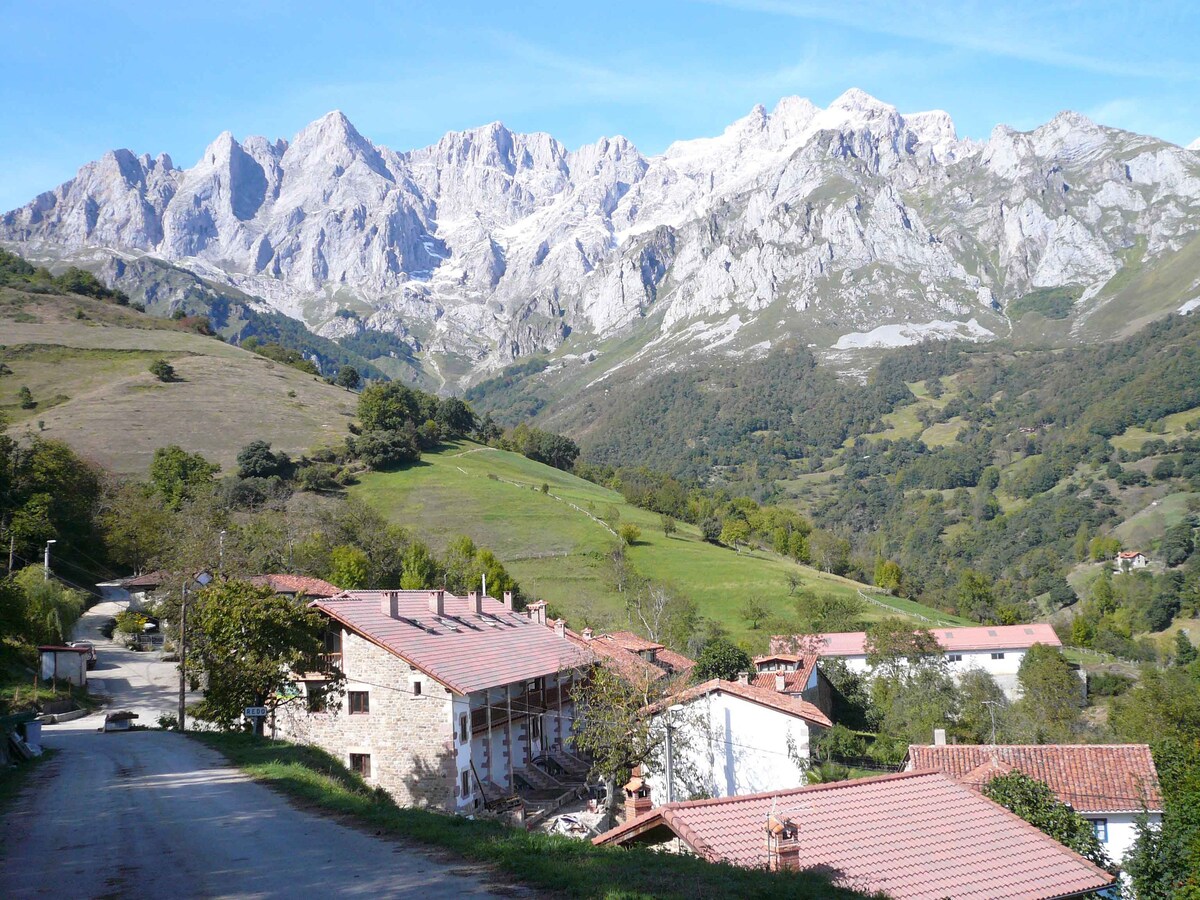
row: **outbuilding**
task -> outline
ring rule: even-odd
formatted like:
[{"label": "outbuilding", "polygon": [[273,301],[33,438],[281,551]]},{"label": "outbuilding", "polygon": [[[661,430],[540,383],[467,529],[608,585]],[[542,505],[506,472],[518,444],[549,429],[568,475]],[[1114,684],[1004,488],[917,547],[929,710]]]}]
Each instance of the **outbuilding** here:
[{"label": "outbuilding", "polygon": [[44,645],[38,647],[40,666],[40,676],[42,680],[65,680],[75,686],[87,686],[87,659],[90,651],[85,647],[76,647],[57,645]]}]

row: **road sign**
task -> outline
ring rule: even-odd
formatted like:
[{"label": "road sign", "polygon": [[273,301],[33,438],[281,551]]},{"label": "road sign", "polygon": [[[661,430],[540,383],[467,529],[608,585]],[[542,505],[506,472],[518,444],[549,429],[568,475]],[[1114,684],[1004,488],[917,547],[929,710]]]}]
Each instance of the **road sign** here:
[{"label": "road sign", "polygon": [[264,718],[268,715],[268,709],[265,707],[248,707],[244,709],[244,717],[251,718],[261,717]]}]

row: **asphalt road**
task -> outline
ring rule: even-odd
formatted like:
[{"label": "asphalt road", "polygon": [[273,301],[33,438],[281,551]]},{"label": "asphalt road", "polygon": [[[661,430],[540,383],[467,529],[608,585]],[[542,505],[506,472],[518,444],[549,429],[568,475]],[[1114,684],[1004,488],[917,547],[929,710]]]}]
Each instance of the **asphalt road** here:
[{"label": "asphalt road", "polygon": [[[289,805],[282,797],[246,778],[216,753],[179,734],[157,731],[101,734],[102,713],[43,729],[43,745],[59,752],[32,772],[30,783],[0,822],[0,898],[50,897],[99,898],[158,896],[255,898],[327,896],[414,897],[506,896],[525,892],[490,882],[488,871],[438,860],[419,847],[373,836]],[[93,684],[113,697],[109,709],[135,709],[144,717],[175,709],[177,682],[174,665],[121,649],[98,635],[98,624],[120,606],[103,604],[82,623],[79,634],[96,641],[100,657]]]}]

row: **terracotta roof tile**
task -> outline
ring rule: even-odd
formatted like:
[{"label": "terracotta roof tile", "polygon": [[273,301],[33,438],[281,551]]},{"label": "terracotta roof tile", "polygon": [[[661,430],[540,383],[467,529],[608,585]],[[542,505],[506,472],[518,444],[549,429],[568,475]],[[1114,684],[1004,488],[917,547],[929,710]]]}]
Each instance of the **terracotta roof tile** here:
[{"label": "terracotta roof tile", "polygon": [[[1062,644],[1050,624],[1036,623],[1028,625],[1001,626],[939,627],[929,629],[945,651],[1023,649],[1039,643],[1057,647]],[[865,655],[866,632],[841,632],[802,636],[773,636],[771,640],[772,652],[793,650],[798,646],[803,649],[810,648],[822,656],[852,656]]]},{"label": "terracotta roof tile", "polygon": [[768,816],[791,819],[798,825],[799,867],[829,874],[837,884],[867,892],[882,892],[895,900],[940,900],[947,897],[968,900],[1034,900],[1067,896],[1111,885],[1114,878],[1005,809],[936,772],[914,772],[740,797],[667,804],[593,839],[596,844],[622,844],[653,828],[665,825],[704,858],[750,867],[767,865],[765,830]]},{"label": "terracotta roof tile", "polygon": [[771,689],[718,679],[712,679],[675,694],[648,708],[649,712],[656,712],[669,705],[688,702],[714,692],[723,692],[785,713],[828,728],[833,724],[822,711],[812,704],[797,697]]},{"label": "terracotta roof tile", "polygon": [[[444,616],[438,618],[429,610],[429,591],[346,591],[334,598],[314,601],[311,605],[400,657],[460,695],[591,664],[593,655],[491,597],[482,598],[483,617],[472,612],[469,599],[444,594]],[[399,618],[393,618],[381,609],[389,594],[396,594]]]},{"label": "terracotta roof tile", "polygon": [[761,671],[751,676],[751,685],[771,690],[776,690],[777,681],[776,676],[781,674],[785,676],[785,690],[789,693],[799,694],[805,690],[819,656],[815,653],[801,654],[776,654],[771,656],[755,657],[755,666],[777,662],[796,665],[795,669],[779,671]]},{"label": "terracotta roof tile", "polygon": [[287,574],[269,574],[250,577],[247,581],[256,585],[266,585],[278,593],[293,594],[301,594],[312,599],[329,598],[341,593],[341,589],[321,579],[317,578]]},{"label": "terracotta roof tile", "polygon": [[1121,745],[914,745],[909,747],[909,765],[915,769],[936,769],[976,790],[981,790],[988,780],[1004,771],[1015,769],[1048,785],[1061,800],[1080,812],[1139,812],[1144,801],[1150,811],[1162,811],[1162,802],[1157,773],[1149,747],[1144,744]]},{"label": "terracotta roof tile", "polygon": [[663,644],[644,638],[630,631],[607,632],[607,636],[624,649],[636,653],[649,650],[660,650],[664,648]]}]

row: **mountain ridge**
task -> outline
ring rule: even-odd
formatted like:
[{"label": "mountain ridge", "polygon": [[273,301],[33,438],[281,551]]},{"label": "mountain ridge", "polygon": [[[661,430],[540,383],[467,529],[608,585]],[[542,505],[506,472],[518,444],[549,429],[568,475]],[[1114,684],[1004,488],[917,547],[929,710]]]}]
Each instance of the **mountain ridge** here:
[{"label": "mountain ridge", "polygon": [[[31,256],[74,260],[127,254],[153,256],[245,293],[334,340],[378,332],[404,344],[432,382],[455,391],[522,356],[556,353],[594,358],[598,377],[607,368],[605,342],[639,333],[643,349],[676,366],[706,352],[764,352],[770,341],[796,336],[831,354],[933,334],[985,339],[1014,333],[1005,307],[1033,290],[1080,288],[1066,326],[1049,329],[1059,341],[1096,339],[1086,325],[1120,270],[1136,278],[1124,256],[1141,245],[1139,267],[1151,267],[1179,252],[1200,228],[1200,157],[1165,142],[1099,125],[1068,111],[1029,133],[998,125],[986,141],[959,139],[951,116],[940,110],[906,114],[853,88],[822,109],[804,98],[784,97],[770,112],[759,105],[716,136],[675,142],[658,156],[645,156],[624,137],[603,138],[572,151],[547,133],[517,133],[497,122],[445,136],[428,147],[399,152],[372,143],[337,109],[309,124],[289,140],[220,134],[191,169],[177,169],[170,157],[111,150],[67,182],[0,218],[0,240]],[[1197,283],[1153,300],[1158,314],[1192,300]]]}]

